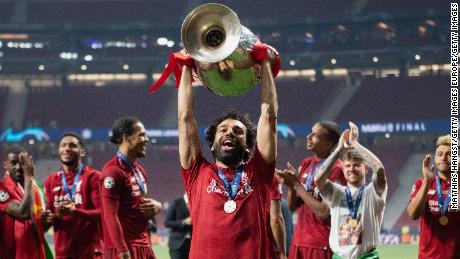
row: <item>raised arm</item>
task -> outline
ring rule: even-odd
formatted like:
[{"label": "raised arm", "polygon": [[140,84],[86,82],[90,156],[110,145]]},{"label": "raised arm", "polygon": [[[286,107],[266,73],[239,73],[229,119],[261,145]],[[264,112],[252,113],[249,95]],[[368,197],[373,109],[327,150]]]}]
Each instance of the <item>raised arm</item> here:
[{"label": "raised arm", "polygon": [[349,124],[351,129],[350,134],[350,143],[353,148],[359,153],[363,156],[365,163],[370,166],[373,172],[372,181],[377,194],[381,196],[385,190],[386,186],[386,181],[385,170],[383,165],[381,161],[369,150],[363,146],[358,142],[358,129],[356,125],[351,122]]},{"label": "raised arm", "polygon": [[178,91],[178,120],[179,142],[179,153],[181,166],[186,169],[189,168],[192,162],[200,152],[200,146],[197,125],[194,116],[194,106],[192,82],[192,72],[190,67],[184,65],[183,67],[181,79]]},{"label": "raised arm", "polygon": [[328,157],[319,169],[319,170],[314,179],[315,182],[321,193],[324,195],[325,192],[329,190],[332,185],[328,178],[336,162],[339,158],[341,154],[346,148],[346,144],[348,137],[349,139],[350,130],[346,129],[342,134],[340,138],[336,148]]},{"label": "raised arm", "polygon": [[412,198],[407,208],[407,213],[410,218],[416,220],[422,215],[424,210],[427,203],[427,194],[434,179],[434,164],[430,169],[431,155],[426,155],[423,161],[422,165],[423,175],[423,179],[420,188],[414,198]]},{"label": "raised arm", "polygon": [[24,197],[22,201],[14,201],[10,202],[6,208],[6,213],[16,218],[22,219],[26,219],[30,218],[32,214],[33,200],[33,185],[34,167],[33,162],[31,156],[26,153],[20,153],[19,156],[19,164],[24,174]]},{"label": "raised arm", "polygon": [[275,161],[277,148],[277,115],[278,109],[277,96],[269,59],[265,59],[261,65],[262,69],[261,74],[261,113],[258,124],[257,133],[257,138],[258,148],[265,162],[269,164]]}]

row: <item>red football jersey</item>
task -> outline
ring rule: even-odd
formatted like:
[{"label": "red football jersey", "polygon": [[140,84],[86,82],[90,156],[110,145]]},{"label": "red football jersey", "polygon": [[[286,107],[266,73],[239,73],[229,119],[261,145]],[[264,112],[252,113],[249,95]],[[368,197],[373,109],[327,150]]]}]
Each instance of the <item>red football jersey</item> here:
[{"label": "red football jersey", "polygon": [[[268,214],[269,190],[274,174],[275,163],[267,164],[263,159],[258,149],[251,160],[243,166],[242,177],[235,200],[237,207],[233,213],[224,212],[224,204],[228,199],[224,184],[217,174],[217,166],[208,162],[200,153],[188,169],[182,169],[183,180],[189,199],[190,212],[193,224],[193,233],[190,252],[190,258],[239,258],[244,259],[267,258],[269,253],[268,231],[267,226]],[[220,168],[228,180],[232,181],[235,174],[233,169]]]},{"label": "red football jersey", "polygon": [[22,201],[24,193],[23,188],[17,183],[6,173],[3,180],[0,184],[0,211],[1,217],[0,217],[3,230],[0,234],[0,249],[2,258],[13,258],[20,259],[39,258],[39,253],[36,244],[37,244],[31,219],[18,219],[13,217],[6,213],[6,209],[10,202],[14,200],[18,201]]},{"label": "red football jersey", "polygon": [[[329,248],[330,217],[322,221],[316,218],[312,210],[298,198],[298,202],[302,204],[300,206],[297,210],[298,214],[298,220],[293,235],[292,244],[296,246],[322,249]],[[313,155],[303,160],[300,166],[299,181],[305,186],[307,179],[309,173],[314,174],[320,162]],[[334,166],[328,179],[333,182],[337,182],[345,186],[346,182],[343,174],[341,161],[339,159]],[[314,178],[312,178],[311,185],[312,191],[309,192],[318,200],[322,200],[319,191],[314,182]]]},{"label": "red football jersey", "polygon": [[281,200],[282,198],[282,186],[279,181],[278,178],[274,177],[272,183],[270,187],[270,200]]},{"label": "red football jersey", "polygon": [[[104,242],[104,249],[117,249],[117,253],[123,251],[127,251],[127,246],[145,246],[150,247],[148,232],[148,219],[144,217],[139,208],[142,200],[142,194],[141,189],[137,182],[134,174],[129,167],[124,164],[119,158],[115,156],[104,166],[101,176],[101,211]],[[146,174],[144,169],[136,162],[133,166],[141,171],[144,184],[146,181]],[[115,203],[118,208],[118,212],[115,216],[107,210],[113,207]],[[117,232],[121,226],[122,233]]]},{"label": "red football jersey", "polygon": [[[439,223],[439,219],[441,215],[436,190],[436,182],[434,179],[427,194],[427,202],[423,213],[420,218],[419,258],[448,259],[460,258],[460,236],[459,232],[460,224],[460,211],[450,211],[450,205],[447,213],[448,219],[448,224],[444,226]],[[411,198],[414,198],[418,192],[422,184],[423,179],[419,177],[413,187],[411,194]],[[450,190],[450,183],[440,179],[443,196],[443,201]]]},{"label": "red football jersey", "polygon": [[[54,230],[54,242],[56,258],[63,258],[89,255],[102,252],[102,241],[100,223],[100,204],[99,200],[100,176],[100,172],[85,165],[76,185],[75,197],[73,197],[76,210],[74,216],[66,216],[60,219],[55,219],[53,226]],[[70,198],[63,187],[61,177],[62,171],[52,173],[46,180],[44,185],[48,209],[55,213],[56,207],[63,204],[63,202],[70,202]],[[72,192],[76,171],[64,174],[70,192]]]}]

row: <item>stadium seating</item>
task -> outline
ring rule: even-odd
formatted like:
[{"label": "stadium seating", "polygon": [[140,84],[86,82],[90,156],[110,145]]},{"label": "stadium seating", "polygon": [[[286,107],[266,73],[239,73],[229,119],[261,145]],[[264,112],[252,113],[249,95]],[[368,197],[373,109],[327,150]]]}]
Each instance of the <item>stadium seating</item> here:
[{"label": "stadium seating", "polygon": [[411,120],[440,119],[447,119],[447,115],[449,110],[449,88],[448,77],[442,76],[426,76],[422,77],[392,78],[374,79],[376,78],[368,78],[363,80],[361,88],[353,97],[337,118],[338,121],[373,122],[380,121]]}]

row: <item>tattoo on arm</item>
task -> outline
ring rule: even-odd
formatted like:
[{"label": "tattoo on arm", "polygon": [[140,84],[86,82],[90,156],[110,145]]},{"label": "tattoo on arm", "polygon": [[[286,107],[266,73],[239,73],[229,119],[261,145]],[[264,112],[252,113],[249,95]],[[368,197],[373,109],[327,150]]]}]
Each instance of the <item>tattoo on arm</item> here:
[{"label": "tattoo on arm", "polygon": [[372,180],[376,187],[381,188],[379,189],[384,189],[386,185],[386,181],[385,170],[381,161],[369,150],[360,144],[358,142],[354,147],[363,157],[365,162],[372,168],[373,173]]},{"label": "tattoo on arm", "polygon": [[325,161],[319,169],[319,171],[315,177],[315,180],[314,178],[316,184],[320,189],[321,190],[326,181],[330,174],[339,156],[340,152],[336,149]]},{"label": "tattoo on arm", "polygon": [[332,196],[334,191],[333,184],[332,182],[331,184],[331,182],[327,180],[327,181],[322,190],[321,189],[321,194],[324,196],[330,197]]}]

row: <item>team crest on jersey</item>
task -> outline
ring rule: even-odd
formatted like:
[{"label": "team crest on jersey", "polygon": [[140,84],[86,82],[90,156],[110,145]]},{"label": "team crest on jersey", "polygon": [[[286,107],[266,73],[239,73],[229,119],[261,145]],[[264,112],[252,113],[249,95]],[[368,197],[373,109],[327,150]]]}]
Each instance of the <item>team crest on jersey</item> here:
[{"label": "team crest on jersey", "polygon": [[8,200],[10,196],[9,195],[8,193],[4,191],[0,191],[0,202],[4,202]]},{"label": "team crest on jersey", "polygon": [[103,185],[106,189],[110,189],[114,187],[115,183],[114,179],[111,177],[109,176],[105,178],[103,184]]}]

